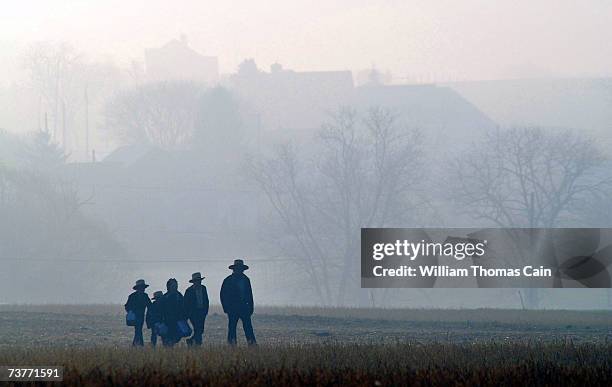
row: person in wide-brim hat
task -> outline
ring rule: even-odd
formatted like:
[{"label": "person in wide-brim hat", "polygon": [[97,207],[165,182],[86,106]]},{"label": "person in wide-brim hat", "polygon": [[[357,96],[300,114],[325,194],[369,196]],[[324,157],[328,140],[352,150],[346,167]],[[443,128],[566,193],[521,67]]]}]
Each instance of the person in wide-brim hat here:
[{"label": "person in wide-brim hat", "polygon": [[235,259],[233,264],[227,267],[230,269],[235,270],[244,270],[242,271],[249,269],[249,266],[245,265],[243,260],[241,259]]},{"label": "person in wide-brim hat", "polygon": [[253,295],[250,280],[243,272],[249,268],[242,259],[235,259],[233,264],[228,267],[234,272],[224,279],[221,288],[220,297],[223,310],[228,316],[228,333],[227,340],[230,345],[236,345],[237,322],[241,319],[246,338],[249,345],[256,345],[256,340],[252,325],[251,316],[254,311]]},{"label": "person in wide-brim hat", "polygon": [[127,313],[126,318],[126,325],[134,327],[134,337],[132,343],[133,346],[144,346],[143,333],[143,325],[145,321],[145,312],[151,304],[151,301],[145,290],[148,286],[143,279],[138,279],[133,287],[134,292],[130,294],[124,308]]},{"label": "person in wide-brim hat", "polygon": [[192,276],[191,280],[189,280],[190,283],[194,283],[198,281],[202,281],[205,277],[202,276],[200,272],[195,272],[197,273],[193,273]]},{"label": "person in wide-brim hat", "polygon": [[134,290],[143,289],[144,289],[150,286],[144,282],[146,281],[143,279],[138,279],[133,287]]},{"label": "person in wide-brim hat", "polygon": [[203,341],[205,322],[209,309],[209,299],[206,286],[201,283],[204,278],[200,272],[194,272],[189,282],[193,284],[190,287],[186,289],[184,297],[184,310],[193,328],[193,333],[191,337],[186,340],[187,346],[198,346],[202,345]]}]

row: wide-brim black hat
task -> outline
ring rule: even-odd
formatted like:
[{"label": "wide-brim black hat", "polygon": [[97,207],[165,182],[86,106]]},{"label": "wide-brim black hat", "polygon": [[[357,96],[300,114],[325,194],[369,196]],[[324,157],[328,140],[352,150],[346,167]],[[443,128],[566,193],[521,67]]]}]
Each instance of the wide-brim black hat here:
[{"label": "wide-brim black hat", "polygon": [[197,281],[202,281],[205,277],[201,275],[200,271],[192,274],[192,279],[188,281],[191,283],[193,283]]},{"label": "wide-brim black hat", "polygon": [[232,265],[228,266],[229,269],[239,269],[246,270],[250,267],[246,265],[245,265],[243,260],[239,259],[236,259]]},{"label": "wide-brim black hat", "polygon": [[149,285],[144,282],[146,281],[142,280],[138,280],[134,286],[133,287],[134,291],[135,290],[143,288],[142,289],[149,287]]}]

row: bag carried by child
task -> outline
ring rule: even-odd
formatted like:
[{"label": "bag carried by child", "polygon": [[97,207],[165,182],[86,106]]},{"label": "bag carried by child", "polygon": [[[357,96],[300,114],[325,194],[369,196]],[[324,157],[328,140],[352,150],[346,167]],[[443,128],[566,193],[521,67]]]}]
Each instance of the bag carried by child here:
[{"label": "bag carried by child", "polygon": [[165,323],[159,322],[155,324],[154,323],[154,328],[156,331],[156,332],[158,335],[163,337],[167,335],[168,333],[168,328]]},{"label": "bag carried by child", "polygon": [[130,311],[127,312],[126,319],[126,325],[129,326],[136,326],[137,324],[137,317],[135,312],[130,310]]},{"label": "bag carried by child", "polygon": [[181,320],[177,321],[177,333],[178,333],[180,337],[187,337],[191,336],[192,332],[192,330],[186,320]]}]

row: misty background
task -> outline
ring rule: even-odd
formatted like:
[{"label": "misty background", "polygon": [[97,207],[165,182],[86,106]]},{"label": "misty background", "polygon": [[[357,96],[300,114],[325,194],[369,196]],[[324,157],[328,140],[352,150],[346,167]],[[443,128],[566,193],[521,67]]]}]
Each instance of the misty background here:
[{"label": "misty background", "polygon": [[243,257],[249,266],[257,304],[276,304],[405,307],[477,307],[610,308],[612,293],[606,289],[497,290],[493,289],[368,290],[359,288],[359,229],[367,227],[612,227],[612,45],[612,5],[602,1],[485,2],[345,1],[315,5],[310,2],[222,2],[93,1],[26,1],[3,6],[0,26],[0,303],[62,303],[123,302],[136,278],[145,278],[153,291],[163,288],[167,279],[176,276],[182,290],[193,271],[202,271],[213,302],[232,259]]}]

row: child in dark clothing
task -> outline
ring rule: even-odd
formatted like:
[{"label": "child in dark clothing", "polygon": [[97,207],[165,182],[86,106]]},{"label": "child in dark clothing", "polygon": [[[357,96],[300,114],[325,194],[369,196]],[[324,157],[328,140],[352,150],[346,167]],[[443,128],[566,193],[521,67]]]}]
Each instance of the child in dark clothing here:
[{"label": "child in dark clothing", "polygon": [[159,324],[161,324],[163,320],[162,313],[162,305],[163,291],[155,291],[153,297],[153,301],[147,310],[146,316],[146,320],[147,328],[151,330],[151,343],[154,348],[157,343],[157,339],[160,335],[159,328]]}]

